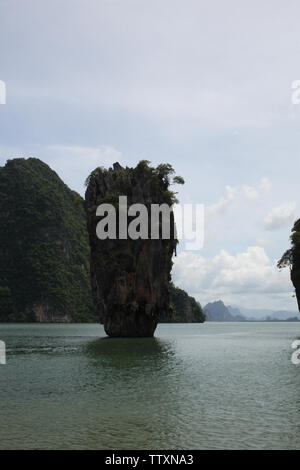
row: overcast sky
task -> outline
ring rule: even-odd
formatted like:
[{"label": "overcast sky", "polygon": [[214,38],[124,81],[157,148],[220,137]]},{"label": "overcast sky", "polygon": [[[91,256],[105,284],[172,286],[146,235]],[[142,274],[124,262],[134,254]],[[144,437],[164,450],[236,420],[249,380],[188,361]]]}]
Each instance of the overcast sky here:
[{"label": "overcast sky", "polygon": [[6,81],[7,105],[0,105],[0,166],[9,158],[17,156],[36,156],[49,164],[70,187],[83,194],[83,182],[91,170],[100,165],[109,166],[115,161],[130,166],[145,158],[156,164],[168,161],[187,182],[179,191],[180,202],[204,203],[206,207],[205,240],[203,250],[196,252],[179,251],[173,270],[174,282],[196,297],[201,303],[221,299],[228,303],[252,308],[297,309],[288,270],[277,272],[276,261],[289,246],[289,236],[294,220],[299,217],[300,199],[299,189],[300,105],[291,104],[292,82],[300,78],[300,4],[298,0],[239,1],[163,0],[7,0],[0,0],[0,80]]}]

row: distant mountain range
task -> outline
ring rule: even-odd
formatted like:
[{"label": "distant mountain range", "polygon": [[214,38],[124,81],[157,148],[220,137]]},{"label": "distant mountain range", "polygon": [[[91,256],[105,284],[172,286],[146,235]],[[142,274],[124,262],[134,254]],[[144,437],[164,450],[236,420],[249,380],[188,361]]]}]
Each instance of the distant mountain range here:
[{"label": "distant mountain range", "polygon": [[232,306],[226,306],[222,300],[209,303],[203,308],[207,321],[233,322],[252,321],[300,321],[297,311],[276,311],[265,309],[250,309],[242,307]]}]

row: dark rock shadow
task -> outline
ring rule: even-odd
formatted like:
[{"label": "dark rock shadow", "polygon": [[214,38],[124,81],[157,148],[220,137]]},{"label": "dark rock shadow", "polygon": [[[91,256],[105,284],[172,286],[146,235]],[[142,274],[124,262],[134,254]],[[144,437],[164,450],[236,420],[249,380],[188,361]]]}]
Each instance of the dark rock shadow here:
[{"label": "dark rock shadow", "polygon": [[94,360],[95,363],[105,365],[116,368],[136,368],[143,367],[152,368],[161,367],[173,358],[174,352],[171,341],[154,338],[109,338],[105,337],[89,342],[85,347],[85,352],[87,356]]}]

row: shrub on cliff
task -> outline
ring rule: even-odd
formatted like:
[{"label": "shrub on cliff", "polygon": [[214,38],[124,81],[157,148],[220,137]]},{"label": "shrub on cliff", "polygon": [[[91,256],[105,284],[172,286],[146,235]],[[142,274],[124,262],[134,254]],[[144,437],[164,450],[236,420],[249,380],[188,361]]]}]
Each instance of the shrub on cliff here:
[{"label": "shrub on cliff", "polygon": [[291,244],[291,248],[286,251],[278,262],[278,267],[281,268],[289,266],[291,271],[291,279],[295,288],[299,311],[300,311],[300,218],[295,223],[292,229],[292,235],[290,236]]}]

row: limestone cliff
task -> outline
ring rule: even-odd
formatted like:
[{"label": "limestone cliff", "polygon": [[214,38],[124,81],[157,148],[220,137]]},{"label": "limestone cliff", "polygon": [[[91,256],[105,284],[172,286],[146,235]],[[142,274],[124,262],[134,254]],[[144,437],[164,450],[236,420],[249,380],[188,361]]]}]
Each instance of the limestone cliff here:
[{"label": "limestone cliff", "polygon": [[286,266],[290,266],[291,274],[291,279],[294,286],[299,310],[300,312],[300,218],[295,223],[292,229],[291,242],[291,248],[286,251],[281,258],[278,263],[278,267],[281,268]]},{"label": "limestone cliff", "polygon": [[[245,317],[241,315],[238,309],[230,307],[225,306],[225,305],[220,299],[219,301],[211,302],[206,305],[203,309],[206,316],[206,320],[209,321],[232,322],[240,322],[245,321]],[[230,311],[231,309],[234,313],[234,314]]]},{"label": "limestone cliff", "polygon": [[[146,206],[150,217],[150,205],[166,203],[170,206],[174,201],[174,194],[169,189],[170,181],[169,176],[174,172],[170,165],[160,165],[156,168],[150,167],[146,161],[142,161],[134,168],[123,168],[117,162],[108,170],[101,168],[96,169],[87,180],[86,201],[86,207],[91,253],[91,280],[93,296],[99,313],[99,317],[108,335],[116,337],[145,337],[153,335],[161,314],[168,312],[169,308],[169,286],[172,258],[177,242],[174,236],[174,218],[171,212],[171,226],[170,239],[162,239],[160,230],[159,239],[118,239],[119,224],[117,223],[117,238],[101,240],[97,237],[96,228],[100,218],[96,216],[96,210],[99,205],[109,202],[115,206],[117,215],[117,221],[120,213],[119,196],[127,196],[127,206],[140,202]],[[182,182],[180,177],[174,177],[175,182]],[[134,219],[128,217],[128,224]]]},{"label": "limestone cliff", "polygon": [[292,241],[292,260],[291,279],[293,283],[295,290],[298,306],[300,312],[300,219],[298,219],[294,225],[292,232],[293,232],[291,237]]},{"label": "limestone cliff", "polygon": [[170,286],[170,305],[171,307],[169,316],[161,315],[160,322],[167,323],[202,323],[205,321],[206,317],[199,303],[195,299],[194,297],[190,296],[183,290],[174,286],[174,285],[171,281]]},{"label": "limestone cliff", "polygon": [[91,295],[89,272],[89,249],[85,215],[82,198],[76,193],[70,190],[50,167],[36,158],[22,159],[18,158],[8,161],[5,167],[0,167],[0,321],[27,321],[50,322],[89,321],[95,320]]}]

